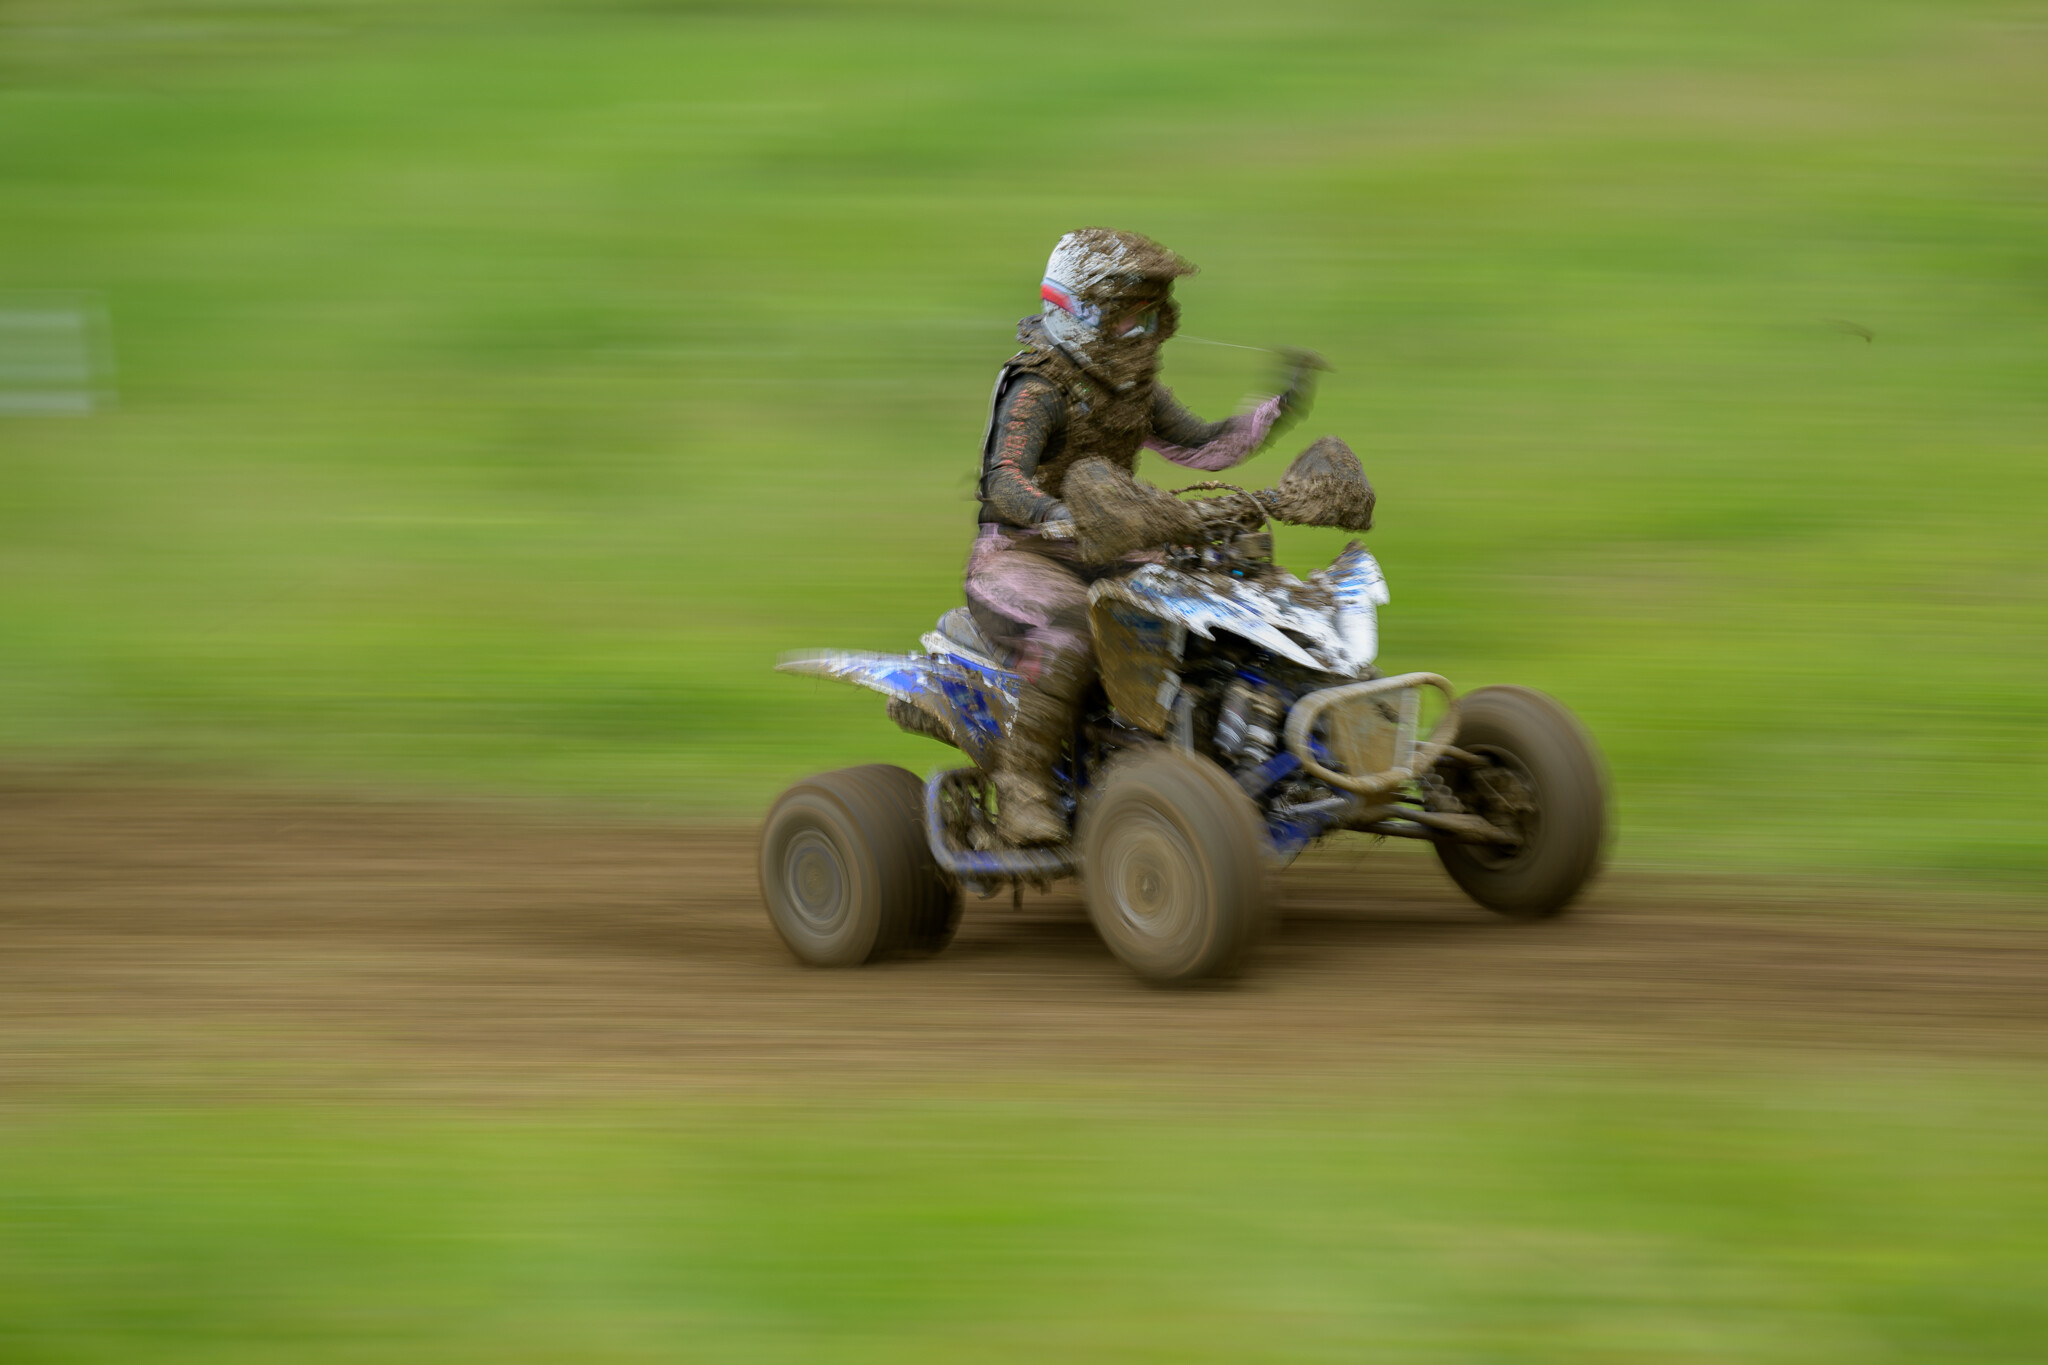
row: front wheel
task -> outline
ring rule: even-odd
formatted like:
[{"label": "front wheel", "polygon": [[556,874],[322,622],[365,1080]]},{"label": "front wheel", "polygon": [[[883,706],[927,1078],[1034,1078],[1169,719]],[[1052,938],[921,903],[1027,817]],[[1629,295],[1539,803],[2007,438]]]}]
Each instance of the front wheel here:
[{"label": "front wheel", "polygon": [[760,885],[771,923],[794,955],[809,966],[856,966],[898,950],[935,951],[949,940],[959,916],[959,890],[933,859],[923,830],[923,785],[911,772],[889,765],[869,765],[820,774],[792,787],[775,802],[764,825],[759,854]]},{"label": "front wheel", "polygon": [[1606,836],[1606,795],[1603,768],[1591,738],[1562,704],[1540,692],[1523,687],[1500,686],[1478,689],[1461,699],[1457,747],[1482,761],[1477,766],[1440,763],[1436,771],[1466,810],[1518,834],[1518,845],[1436,844],[1437,855],[1452,879],[1480,906],[1511,918],[1538,919],[1561,914],[1598,870]]},{"label": "front wheel", "polygon": [[1216,765],[1173,749],[1154,747],[1126,755],[1110,765],[1081,813],[1079,833],[1087,906],[1095,927],[1115,955],[1142,977],[1159,982],[1184,982],[1227,973],[1237,967],[1263,931],[1268,917],[1271,890],[1262,823],[1250,800]]}]

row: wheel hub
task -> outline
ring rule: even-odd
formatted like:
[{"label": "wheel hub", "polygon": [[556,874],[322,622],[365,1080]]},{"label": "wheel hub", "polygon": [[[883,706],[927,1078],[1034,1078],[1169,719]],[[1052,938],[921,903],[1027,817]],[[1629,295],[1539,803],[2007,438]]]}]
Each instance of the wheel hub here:
[{"label": "wheel hub", "polygon": [[1119,919],[1131,930],[1148,939],[1169,940],[1186,933],[1196,916],[1198,889],[1194,858],[1179,830],[1155,812],[1145,811],[1131,814],[1112,853],[1109,884]]},{"label": "wheel hub", "polygon": [[792,907],[807,926],[818,931],[829,931],[845,913],[846,880],[840,854],[823,835],[815,831],[804,831],[791,840],[785,856],[785,881],[789,890]]},{"label": "wheel hub", "polygon": [[1490,822],[1515,832],[1522,842],[1512,846],[1469,845],[1468,853],[1483,866],[1495,869],[1507,867],[1531,851],[1540,832],[1540,808],[1534,798],[1534,783],[1517,757],[1492,745],[1477,749],[1488,764],[1470,771],[1461,798]]}]

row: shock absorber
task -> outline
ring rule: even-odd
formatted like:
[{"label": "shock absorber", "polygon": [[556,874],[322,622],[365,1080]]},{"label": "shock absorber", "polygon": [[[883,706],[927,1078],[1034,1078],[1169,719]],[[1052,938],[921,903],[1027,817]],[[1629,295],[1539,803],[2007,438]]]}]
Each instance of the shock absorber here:
[{"label": "shock absorber", "polygon": [[1251,693],[1244,751],[1245,761],[1254,764],[1262,763],[1273,755],[1279,744],[1279,730],[1284,709],[1279,698],[1271,688],[1261,687]]},{"label": "shock absorber", "polygon": [[1241,680],[1233,680],[1226,691],[1221,707],[1215,731],[1215,747],[1222,756],[1235,760],[1241,752],[1246,741],[1249,725],[1250,688]]},{"label": "shock absorber", "polygon": [[1272,689],[1240,679],[1232,681],[1225,695],[1216,728],[1216,748],[1240,770],[1256,766],[1272,756],[1279,742],[1279,726],[1284,708]]}]

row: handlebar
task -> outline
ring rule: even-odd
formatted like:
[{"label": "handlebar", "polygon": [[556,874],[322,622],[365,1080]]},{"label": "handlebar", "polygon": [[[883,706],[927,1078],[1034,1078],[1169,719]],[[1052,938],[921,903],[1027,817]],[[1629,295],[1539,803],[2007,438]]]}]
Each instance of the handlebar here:
[{"label": "handlebar", "polygon": [[1263,489],[1255,492],[1223,481],[1206,480],[1171,491],[1175,494],[1218,491],[1226,493],[1226,497],[1196,500],[1193,505],[1211,539],[1223,539],[1222,533],[1253,534],[1266,527],[1273,518],[1277,489]]}]

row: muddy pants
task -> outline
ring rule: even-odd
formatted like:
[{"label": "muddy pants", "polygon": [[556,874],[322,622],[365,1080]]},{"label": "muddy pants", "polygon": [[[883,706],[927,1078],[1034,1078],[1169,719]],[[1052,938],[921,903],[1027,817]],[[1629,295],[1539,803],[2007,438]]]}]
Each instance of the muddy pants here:
[{"label": "muddy pants", "polygon": [[1060,808],[1054,770],[1068,736],[1073,732],[1081,699],[1096,674],[1086,588],[1096,573],[1081,564],[1070,543],[1049,541],[1001,527],[984,525],[971,551],[965,585],[971,615],[992,646],[1003,652],[1022,680],[1008,732],[994,753],[991,775],[998,798],[998,831],[1017,846],[1064,841],[1070,833]]}]

